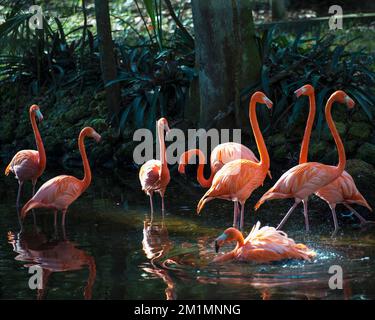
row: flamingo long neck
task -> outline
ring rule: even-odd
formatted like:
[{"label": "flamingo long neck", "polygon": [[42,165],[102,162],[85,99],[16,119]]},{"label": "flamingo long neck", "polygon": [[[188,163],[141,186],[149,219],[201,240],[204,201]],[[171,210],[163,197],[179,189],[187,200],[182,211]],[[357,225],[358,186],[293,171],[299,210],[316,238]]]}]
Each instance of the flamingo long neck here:
[{"label": "flamingo long neck", "polygon": [[256,114],[256,103],[259,102],[258,100],[253,97],[250,102],[249,109],[249,116],[251,125],[255,138],[258,150],[260,155],[260,159],[259,166],[263,168],[267,171],[268,171],[270,164],[270,160],[268,152],[261,132],[259,126]]},{"label": "flamingo long neck", "polygon": [[191,156],[194,154],[198,156],[199,162],[198,168],[197,171],[197,180],[201,186],[205,188],[209,188],[211,186],[213,178],[215,174],[211,167],[211,173],[209,178],[207,180],[204,176],[204,166],[206,159],[202,151],[198,149],[194,149],[193,151],[195,153],[191,154]]},{"label": "flamingo long neck", "polygon": [[166,158],[166,152],[164,134],[164,126],[162,125],[158,125],[158,130],[159,148],[160,153],[161,168],[160,175],[164,174],[162,173],[168,170]]},{"label": "flamingo long neck", "polygon": [[306,126],[302,143],[300,153],[299,160],[299,164],[306,163],[308,159],[308,153],[311,134],[314,121],[315,117],[316,110],[315,93],[313,92],[309,94],[309,113]]},{"label": "flamingo long neck", "polygon": [[46,164],[46,156],[44,147],[38,127],[36,123],[35,115],[36,114],[32,111],[29,112],[30,119],[32,126],[36,142],[38,152],[39,156],[38,171],[37,176],[39,177],[43,172],[45,168]]},{"label": "flamingo long neck", "polygon": [[244,238],[242,234],[239,230],[235,229],[233,236],[236,241],[237,241],[237,245],[236,248],[239,248],[243,246],[244,244]]},{"label": "flamingo long neck", "polygon": [[336,169],[337,176],[341,175],[345,168],[346,162],[346,158],[344,146],[341,139],[334,122],[332,118],[331,111],[333,103],[337,100],[337,94],[333,94],[329,99],[327,102],[325,110],[325,114],[329,129],[330,129],[338,150],[339,161],[338,165]]},{"label": "flamingo long neck", "polygon": [[82,159],[84,170],[84,177],[81,181],[82,185],[82,189],[84,190],[90,185],[92,176],[91,175],[91,171],[89,162],[87,157],[86,150],[84,143],[84,140],[87,134],[84,130],[83,132],[80,133],[78,141],[79,149]]}]

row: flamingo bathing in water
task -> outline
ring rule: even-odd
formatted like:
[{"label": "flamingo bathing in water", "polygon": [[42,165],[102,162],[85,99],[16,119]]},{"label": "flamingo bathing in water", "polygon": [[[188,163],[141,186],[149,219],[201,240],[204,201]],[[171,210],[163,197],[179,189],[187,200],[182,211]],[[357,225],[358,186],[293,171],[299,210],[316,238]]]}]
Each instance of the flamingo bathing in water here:
[{"label": "flamingo bathing in water", "polygon": [[164,195],[167,187],[170,181],[170,175],[167,163],[166,154],[165,142],[164,137],[164,131],[168,132],[170,131],[168,123],[165,118],[162,118],[157,121],[157,128],[159,143],[161,160],[157,160],[153,159],[148,161],[141,166],[139,173],[139,179],[142,186],[142,190],[150,197],[151,214],[153,214],[153,202],[152,197],[154,192],[158,192],[160,194],[162,201],[162,212],[164,215]]},{"label": "flamingo bathing in water", "polygon": [[[249,115],[250,121],[260,155],[260,162],[256,162],[248,160],[240,159],[232,161],[226,164],[218,171],[214,177],[210,188],[200,200],[197,207],[198,215],[206,203],[216,198],[224,199],[230,201],[238,202],[241,206],[240,229],[243,230],[244,220],[244,209],[245,203],[255,189],[262,185],[269,169],[270,161],[266,146],[262,135],[260,131],[256,115],[256,103],[266,104],[268,108],[272,108],[272,102],[266,97],[264,93],[258,91],[252,95],[249,106]],[[233,225],[238,227],[238,210],[235,210]]]},{"label": "flamingo bathing in water", "polygon": [[32,184],[32,194],[34,197],[37,180],[44,172],[46,165],[46,156],[44,147],[38,127],[36,123],[36,116],[40,122],[43,120],[43,116],[38,105],[32,105],[29,110],[29,115],[35,138],[38,151],[32,150],[22,150],[16,153],[5,170],[5,175],[9,175],[11,171],[15,176],[19,184],[16,204],[17,210],[19,207],[22,188],[24,181],[31,180]]},{"label": "flamingo bathing in water", "polygon": [[92,177],[90,167],[85,148],[84,141],[86,137],[90,137],[94,139],[98,142],[100,141],[101,137],[92,127],[85,127],[79,134],[78,144],[83,163],[84,171],[84,178],[81,180],[73,176],[61,175],[51,179],[44,183],[33,197],[26,203],[21,212],[21,218],[24,219],[29,210],[36,208],[44,208],[53,209],[55,217],[54,224],[57,225],[57,211],[62,211],[62,226],[65,227],[65,217],[68,207],[89,187]]},{"label": "flamingo bathing in water", "polygon": [[334,102],[344,103],[350,108],[354,108],[354,101],[344,92],[340,90],[333,93],[327,101],[325,109],[325,114],[328,125],[337,146],[339,157],[339,162],[338,166],[332,166],[323,164],[316,162],[308,162],[300,164],[290,169],[282,175],[272,188],[267,191],[255,205],[256,211],[266,200],[277,199],[294,198],[295,202],[276,229],[281,229],[291,214],[300,202],[303,200],[306,231],[309,231],[309,226],[307,206],[308,197],[337,178],[343,173],[346,163],[346,159],[344,147],[331,115],[331,109]]},{"label": "flamingo bathing in water", "polygon": [[[337,179],[315,192],[315,195],[326,201],[331,209],[334,223],[334,234],[336,234],[338,230],[338,224],[335,210],[336,204],[343,204],[360,219],[361,224],[373,223],[372,221],[368,221],[361,216],[356,210],[349,205],[352,204],[358,204],[366,207],[371,211],[373,211],[363,196],[358,190],[352,177],[349,173],[344,170],[344,171]],[[308,151],[310,138],[316,110],[315,97],[314,88],[309,84],[302,87],[295,92],[297,96],[306,95],[309,97],[310,109],[304,136],[301,148],[299,163],[300,164],[307,162]]]},{"label": "flamingo bathing in water", "polygon": [[235,228],[229,228],[224,231],[224,233],[215,240],[215,249],[217,253],[221,246],[228,242],[236,241],[237,243],[236,247],[230,252],[216,257],[213,261],[218,263],[236,260],[237,261],[253,261],[259,263],[267,263],[289,259],[295,259],[310,260],[316,256],[316,253],[303,244],[297,244],[283,232],[272,227],[265,226],[260,229],[260,222],[258,222],[252,229],[250,233],[245,239],[240,231]]}]

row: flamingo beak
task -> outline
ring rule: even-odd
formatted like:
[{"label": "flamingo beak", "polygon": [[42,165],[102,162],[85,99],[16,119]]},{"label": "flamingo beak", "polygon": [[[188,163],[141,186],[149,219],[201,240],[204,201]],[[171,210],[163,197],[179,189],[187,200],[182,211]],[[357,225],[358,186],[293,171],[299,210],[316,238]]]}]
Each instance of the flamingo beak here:
[{"label": "flamingo beak", "polygon": [[224,243],[227,239],[227,234],[223,233],[222,235],[218,237],[215,241],[215,252],[218,253],[220,248]]},{"label": "flamingo beak", "polygon": [[298,97],[300,97],[303,93],[304,95],[305,89],[304,87],[303,87],[300,88],[294,91],[294,94]]},{"label": "flamingo beak", "polygon": [[100,135],[96,132],[94,132],[92,136],[95,140],[98,144],[101,140],[101,135]]},{"label": "flamingo beak", "polygon": [[348,108],[350,109],[354,108],[355,104],[355,102],[348,96],[345,97],[345,102]]},{"label": "flamingo beak", "polygon": [[37,117],[40,122],[43,121],[43,116],[40,110],[38,108],[35,112],[35,113]]},{"label": "flamingo beak", "polygon": [[273,104],[273,103],[268,97],[264,96],[264,102],[270,110],[271,108],[272,110]]}]

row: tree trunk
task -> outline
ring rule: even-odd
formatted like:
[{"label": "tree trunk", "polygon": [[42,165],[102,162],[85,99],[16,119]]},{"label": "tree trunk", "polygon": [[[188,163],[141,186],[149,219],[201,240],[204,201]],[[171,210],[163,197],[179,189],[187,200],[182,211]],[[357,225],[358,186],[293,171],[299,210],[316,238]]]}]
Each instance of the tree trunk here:
[{"label": "tree trunk", "polygon": [[[114,44],[112,39],[110,19],[109,11],[108,0],[95,0],[95,11],[97,27],[97,34],[100,53],[100,57],[102,76],[103,81],[105,86],[109,82],[117,78],[117,69],[114,50]],[[118,120],[118,115],[120,108],[120,88],[118,84],[115,84],[105,88],[106,92],[106,101],[111,114],[109,116],[111,124],[117,124]]]},{"label": "tree trunk", "polygon": [[200,101],[200,125],[206,127],[220,111],[226,111],[229,104],[234,102],[234,119],[225,119],[225,126],[230,127],[234,125],[240,126],[247,122],[247,108],[240,103],[240,91],[247,86],[255,83],[259,78],[261,66],[261,61],[255,38],[251,1],[245,0],[192,0],[192,4],[196,47],[196,56],[199,73]]},{"label": "tree trunk", "polygon": [[275,21],[284,19],[286,16],[286,9],[285,0],[271,0],[272,14],[272,21]]}]

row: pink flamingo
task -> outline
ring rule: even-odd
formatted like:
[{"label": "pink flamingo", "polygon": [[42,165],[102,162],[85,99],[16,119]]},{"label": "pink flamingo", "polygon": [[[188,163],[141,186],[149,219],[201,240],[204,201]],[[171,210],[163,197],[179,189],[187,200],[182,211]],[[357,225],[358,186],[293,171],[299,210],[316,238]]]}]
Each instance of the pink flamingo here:
[{"label": "pink flamingo", "polygon": [[296,207],[302,200],[304,207],[304,212],[306,231],[309,231],[308,213],[307,206],[307,201],[309,196],[336,179],[343,173],[346,163],[346,159],[344,147],[332,118],[331,112],[332,104],[337,101],[345,104],[350,108],[354,108],[354,101],[344,92],[340,90],[333,93],[328,100],[325,109],[325,114],[328,125],[337,146],[339,157],[339,162],[338,166],[325,165],[317,162],[308,162],[300,164],[290,169],[282,175],[272,188],[267,191],[255,205],[256,211],[266,200],[277,199],[294,198],[295,202],[276,229],[281,229],[284,224]]},{"label": "pink flamingo", "polygon": [[29,110],[29,115],[35,138],[38,151],[32,150],[22,150],[16,153],[5,170],[5,174],[7,177],[11,171],[15,176],[19,184],[16,204],[17,210],[19,207],[22,187],[25,181],[31,180],[32,184],[32,194],[34,197],[37,180],[44,172],[46,165],[46,156],[43,143],[35,118],[37,117],[39,121],[43,121],[43,116],[38,105],[32,105]]},{"label": "pink flamingo", "polygon": [[316,256],[316,253],[303,244],[297,244],[283,232],[272,227],[265,226],[260,229],[260,222],[258,222],[252,229],[250,233],[245,239],[240,231],[234,228],[229,228],[224,231],[224,233],[215,240],[215,249],[217,253],[221,246],[228,242],[236,241],[237,243],[236,247],[230,252],[215,258],[212,262],[224,262],[236,260],[237,261],[253,261],[259,263],[266,263],[289,259],[300,259],[309,261]]},{"label": "pink flamingo", "polygon": [[85,127],[79,134],[78,144],[83,163],[84,171],[84,178],[81,180],[73,176],[61,175],[51,179],[44,183],[37,192],[24,206],[21,211],[21,219],[24,219],[29,210],[36,208],[46,208],[54,210],[54,224],[56,227],[57,221],[57,211],[62,211],[62,226],[65,227],[65,216],[68,208],[90,185],[92,176],[91,175],[90,165],[87,156],[84,143],[85,137],[90,137],[94,139],[98,142],[100,141],[101,137],[92,127]]},{"label": "pink flamingo", "polygon": [[[352,177],[349,173],[344,170],[342,174],[337,179],[315,192],[315,195],[326,201],[331,209],[335,228],[333,234],[336,234],[338,230],[338,224],[335,210],[336,204],[343,204],[358,217],[362,225],[374,222],[368,221],[361,216],[356,210],[349,205],[352,204],[358,204],[366,207],[371,211],[373,211],[363,196],[358,190]],[[306,163],[307,161],[308,151],[312,128],[316,112],[315,95],[314,88],[309,84],[302,87],[295,92],[297,96],[306,95],[309,97],[310,105],[310,109],[301,149],[299,164]]]},{"label": "pink flamingo", "polygon": [[[238,202],[241,206],[240,229],[243,230],[244,220],[244,209],[245,203],[255,189],[262,185],[269,169],[270,161],[266,146],[262,135],[260,131],[256,115],[256,103],[266,104],[268,108],[272,108],[272,102],[266,97],[264,93],[258,91],[252,95],[249,106],[249,117],[260,155],[260,162],[256,162],[248,160],[240,159],[232,161],[226,164],[218,171],[214,177],[210,188],[200,200],[197,207],[198,215],[206,203],[216,198],[224,199],[230,201]],[[235,206],[233,225],[238,227],[238,211]]]},{"label": "pink flamingo", "polygon": [[148,161],[141,166],[139,173],[139,179],[143,190],[150,198],[151,215],[153,212],[153,202],[152,197],[154,192],[158,192],[160,194],[162,201],[162,212],[164,215],[164,195],[167,187],[170,181],[170,175],[169,170],[167,165],[166,152],[164,137],[164,131],[168,132],[170,131],[167,120],[164,118],[162,118],[157,121],[157,127],[161,160],[157,160],[153,159]]}]

